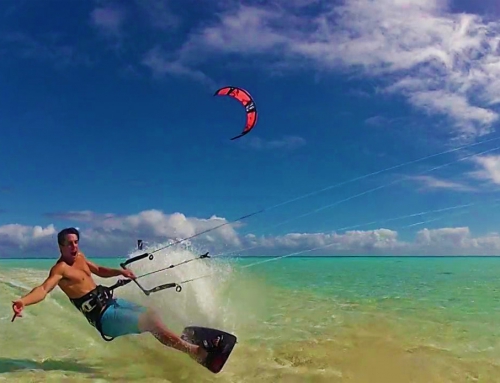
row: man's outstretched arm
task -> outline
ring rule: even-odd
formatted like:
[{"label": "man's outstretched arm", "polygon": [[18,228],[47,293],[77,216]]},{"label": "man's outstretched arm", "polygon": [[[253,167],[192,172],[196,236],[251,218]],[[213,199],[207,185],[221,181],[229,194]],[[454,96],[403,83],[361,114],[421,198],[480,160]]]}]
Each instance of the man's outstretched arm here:
[{"label": "man's outstretched arm", "polygon": [[26,306],[38,303],[44,299],[47,295],[49,293],[57,286],[59,282],[62,278],[62,274],[57,266],[56,266],[51,269],[48,277],[41,285],[34,288],[27,294],[19,299],[23,304],[25,306]]},{"label": "man's outstretched arm", "polygon": [[109,268],[102,266],[96,264],[86,259],[87,264],[91,272],[96,275],[103,278],[108,278],[118,276],[123,276],[124,274],[124,270],[120,269]]}]

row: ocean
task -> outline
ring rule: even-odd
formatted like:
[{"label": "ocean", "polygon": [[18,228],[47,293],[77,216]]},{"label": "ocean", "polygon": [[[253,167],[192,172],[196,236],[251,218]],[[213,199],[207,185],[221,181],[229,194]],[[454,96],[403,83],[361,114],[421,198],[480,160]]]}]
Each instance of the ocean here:
[{"label": "ocean", "polygon": [[[179,333],[188,325],[215,327],[235,334],[239,341],[221,374],[214,375],[182,353],[164,347],[148,334],[129,336],[105,343],[57,287],[43,302],[26,308],[23,317],[11,323],[11,302],[43,281],[54,260],[0,260],[0,310],[1,328],[0,380],[11,382],[253,382],[325,383],[348,382],[390,383],[423,382],[500,382],[500,257],[300,257],[262,263],[258,258],[207,259],[195,261],[139,279],[147,287],[206,276],[183,285],[182,293],[171,289],[146,296],[132,283],[115,291],[116,295],[157,309],[168,327]],[[197,256],[186,249],[158,252],[154,259],[136,262],[131,267],[137,276]],[[106,266],[117,267],[122,259],[93,259]],[[116,279],[96,279],[101,283],[111,285]]]}]

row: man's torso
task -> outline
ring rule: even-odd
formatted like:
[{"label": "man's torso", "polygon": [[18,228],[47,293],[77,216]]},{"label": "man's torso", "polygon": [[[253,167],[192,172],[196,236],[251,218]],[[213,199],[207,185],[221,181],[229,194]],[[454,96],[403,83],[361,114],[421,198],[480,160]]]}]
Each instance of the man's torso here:
[{"label": "man's torso", "polygon": [[90,270],[86,262],[84,255],[80,253],[76,258],[73,264],[70,265],[61,261],[62,265],[58,264],[56,267],[58,266],[62,268],[62,273],[63,277],[58,284],[65,294],[71,299],[75,299],[83,296],[92,290],[96,288],[96,284],[92,278]]}]

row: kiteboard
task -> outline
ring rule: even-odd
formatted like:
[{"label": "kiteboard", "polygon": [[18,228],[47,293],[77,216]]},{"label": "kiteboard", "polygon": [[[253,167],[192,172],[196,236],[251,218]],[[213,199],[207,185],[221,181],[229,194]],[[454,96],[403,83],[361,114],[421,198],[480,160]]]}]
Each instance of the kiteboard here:
[{"label": "kiteboard", "polygon": [[183,331],[181,335],[181,339],[193,344],[199,345],[208,351],[208,357],[199,363],[202,365],[212,372],[216,374],[222,370],[237,342],[237,337],[229,333],[219,330],[211,328],[196,326],[188,326]]}]

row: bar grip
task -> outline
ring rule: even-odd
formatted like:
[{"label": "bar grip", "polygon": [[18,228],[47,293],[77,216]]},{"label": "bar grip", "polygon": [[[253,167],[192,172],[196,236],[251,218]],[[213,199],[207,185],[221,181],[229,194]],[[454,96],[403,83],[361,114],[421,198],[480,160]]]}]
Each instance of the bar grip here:
[{"label": "bar grip", "polygon": [[147,257],[151,260],[154,258],[153,254],[148,253],[144,253],[128,259],[124,262],[119,264],[122,268],[126,268],[123,266],[125,266],[136,261],[143,259]]}]

